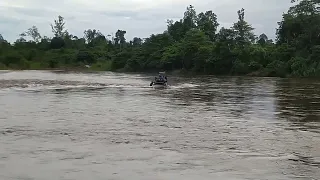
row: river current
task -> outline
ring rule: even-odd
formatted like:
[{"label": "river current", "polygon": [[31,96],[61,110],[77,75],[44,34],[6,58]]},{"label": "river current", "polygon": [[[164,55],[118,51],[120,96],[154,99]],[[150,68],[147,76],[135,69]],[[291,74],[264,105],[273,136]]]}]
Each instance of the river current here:
[{"label": "river current", "polygon": [[296,179],[320,179],[320,80],[243,77],[226,77],[204,76],[188,77],[168,76],[169,88],[162,90],[153,89],[149,86],[154,74],[131,74],[104,72],[96,73],[82,73],[54,71],[0,71],[0,179],[7,180],[101,180],[128,180],[210,180],[215,179],[234,180],[257,179],[287,180]]}]

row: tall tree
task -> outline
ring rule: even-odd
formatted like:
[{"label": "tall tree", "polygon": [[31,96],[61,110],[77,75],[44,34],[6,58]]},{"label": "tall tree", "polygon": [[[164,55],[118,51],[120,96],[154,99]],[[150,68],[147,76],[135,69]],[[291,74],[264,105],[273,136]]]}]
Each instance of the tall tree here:
[{"label": "tall tree", "polygon": [[215,36],[217,28],[218,28],[219,24],[217,21],[217,17],[216,14],[211,11],[207,11],[204,13],[200,13],[197,18],[197,22],[198,28],[204,32],[205,32],[206,35],[209,36],[210,40],[213,41],[215,40]]},{"label": "tall tree", "polygon": [[26,38],[25,40],[26,34],[24,33],[19,34],[20,37],[14,42],[17,43],[21,43],[26,42]]},{"label": "tall tree", "polygon": [[24,37],[28,36],[32,38],[34,42],[39,43],[41,39],[41,36],[39,32],[37,27],[35,26],[33,26],[26,31],[20,34]]},{"label": "tall tree", "polygon": [[253,32],[254,28],[249,24],[245,20],[245,11],[243,8],[237,12],[238,14],[238,22],[234,23],[233,27],[231,28],[235,31],[236,35],[236,40],[240,43],[238,44],[242,44],[250,42],[254,42],[255,38],[255,36]]},{"label": "tall tree", "polygon": [[103,35],[99,30],[93,29],[87,29],[89,30],[85,30],[84,33],[84,38],[86,39],[87,43],[90,43],[91,41],[99,36],[103,36]]},{"label": "tall tree", "polygon": [[54,24],[55,25],[51,24],[52,31],[55,37],[58,37],[63,38],[65,35],[67,31],[65,28],[65,24],[64,19],[63,17],[59,15],[58,18],[58,20],[54,20]]},{"label": "tall tree", "polygon": [[137,37],[134,37],[132,43],[135,47],[136,46],[142,45],[142,39]]},{"label": "tall tree", "polygon": [[258,39],[257,43],[261,45],[265,45],[268,41],[268,39],[267,35],[263,33],[264,34],[261,34],[258,38]]},{"label": "tall tree", "polygon": [[5,42],[5,41],[2,35],[0,33],[0,43]]},{"label": "tall tree", "polygon": [[278,23],[279,27],[277,30],[277,43],[280,44],[284,43],[293,44],[301,44],[300,47],[307,45],[308,46],[319,42],[320,32],[319,34],[320,29],[319,22],[320,21],[319,4],[316,0],[300,0],[299,3],[291,7],[290,8],[287,13],[284,14],[281,22]]},{"label": "tall tree", "polygon": [[174,22],[174,24],[172,20],[168,20],[167,24],[168,30],[167,30],[170,35],[172,36],[175,41],[179,41],[184,38],[185,35],[187,31],[182,21],[182,20]]},{"label": "tall tree", "polygon": [[183,21],[183,22],[185,26],[188,30],[192,28],[195,28],[196,26],[197,16],[196,11],[193,5],[189,5],[187,8],[187,9],[184,14]]},{"label": "tall tree", "polygon": [[115,39],[113,40],[115,40],[115,44],[116,44],[119,45],[117,44],[123,45],[126,41],[125,37],[126,31],[122,30],[118,30],[115,35]]}]

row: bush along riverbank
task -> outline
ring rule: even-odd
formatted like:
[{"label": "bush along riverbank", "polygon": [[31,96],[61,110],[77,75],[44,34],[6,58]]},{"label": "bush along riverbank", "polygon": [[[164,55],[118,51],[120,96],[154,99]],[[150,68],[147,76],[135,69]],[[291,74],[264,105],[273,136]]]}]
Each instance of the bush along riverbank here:
[{"label": "bush along riverbank", "polygon": [[153,34],[144,39],[137,37],[129,41],[125,38],[126,30],[118,30],[114,37],[102,34],[99,30],[89,29],[84,31],[84,37],[78,37],[65,30],[67,24],[63,17],[59,16],[51,26],[54,37],[41,36],[37,27],[33,26],[20,34],[20,38],[13,43],[8,43],[2,35],[0,35],[0,69],[65,69],[82,70],[87,69],[105,71],[137,72],[150,71],[177,71],[200,74],[231,75],[274,76],[284,77],[288,76],[309,77],[320,77],[320,35],[320,16],[318,8],[320,4],[319,0],[303,0],[292,2],[292,6],[283,16],[276,33],[276,41],[269,39],[265,34],[257,35],[253,33],[254,28],[245,19],[245,10],[241,9],[237,12],[238,18],[231,27],[219,27],[218,18],[214,12],[208,11],[198,13],[192,5],[188,6],[182,18],[178,21],[167,20],[167,28],[160,34]]}]

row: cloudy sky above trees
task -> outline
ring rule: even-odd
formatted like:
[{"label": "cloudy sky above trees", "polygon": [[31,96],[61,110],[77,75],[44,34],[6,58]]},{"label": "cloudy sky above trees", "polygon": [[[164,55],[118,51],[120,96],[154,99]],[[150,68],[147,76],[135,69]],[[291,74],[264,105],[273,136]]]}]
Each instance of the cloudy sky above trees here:
[{"label": "cloudy sky above trees", "polygon": [[104,35],[115,33],[118,29],[127,30],[126,38],[129,40],[136,36],[142,38],[147,37],[151,34],[162,33],[166,28],[166,20],[169,19],[177,20],[183,17],[183,13],[188,5],[192,4],[198,13],[210,10],[217,14],[220,26],[229,27],[237,20],[237,10],[245,8],[245,18],[255,29],[256,36],[262,33],[267,34],[269,38],[275,38],[275,31],[277,27],[277,22],[281,20],[282,13],[286,12],[290,6],[290,0],[53,0],[0,0],[0,33],[6,39],[11,42],[15,41],[18,37],[18,35],[29,28],[34,25],[38,27],[40,34],[51,37],[53,36],[50,25],[60,15],[64,17],[66,22],[66,27],[70,33],[79,37],[83,37],[83,31],[90,28],[100,30]]}]

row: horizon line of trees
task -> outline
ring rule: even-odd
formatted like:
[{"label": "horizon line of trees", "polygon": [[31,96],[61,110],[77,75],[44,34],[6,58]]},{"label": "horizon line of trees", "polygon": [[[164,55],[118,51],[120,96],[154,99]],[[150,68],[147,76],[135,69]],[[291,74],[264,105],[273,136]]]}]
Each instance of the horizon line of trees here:
[{"label": "horizon line of trees", "polygon": [[[264,34],[258,36],[253,33],[254,28],[245,19],[245,12],[243,8],[237,11],[238,19],[230,28],[222,27],[218,30],[219,25],[216,13],[209,11],[197,13],[193,6],[189,5],[179,21],[167,20],[167,28],[163,33],[150,35],[150,37],[144,39],[136,37],[128,42],[125,37],[126,31],[119,29],[111,39],[108,38],[112,35],[106,35],[95,29],[88,29],[84,31],[84,36],[80,38],[69,33],[65,26],[66,22],[62,16],[58,17],[51,26],[53,37],[41,36],[37,27],[33,26],[20,34],[19,38],[12,44],[8,42],[0,35],[0,69],[36,69],[59,68],[82,68],[88,64],[95,70],[130,71],[136,71],[181,70],[187,72],[221,75],[244,75],[277,76],[281,77],[290,76],[307,77],[320,76],[320,62],[319,58],[320,52],[320,0],[292,0],[293,5],[283,16],[276,33],[275,43]],[[26,38],[32,39],[28,42]]]}]

